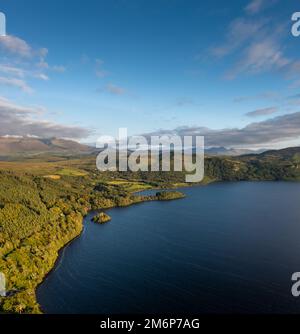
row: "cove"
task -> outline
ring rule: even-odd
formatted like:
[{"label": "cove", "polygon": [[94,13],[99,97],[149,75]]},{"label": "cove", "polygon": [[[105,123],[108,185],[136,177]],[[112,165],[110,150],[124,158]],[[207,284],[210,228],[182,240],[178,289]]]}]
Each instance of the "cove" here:
[{"label": "cove", "polygon": [[83,233],[63,250],[56,266],[37,290],[37,298],[45,313],[72,313],[124,314],[136,313],[163,314],[238,313],[300,313],[300,299],[294,298],[291,293],[291,275],[300,269],[300,184],[289,182],[237,182],[235,183],[216,183],[208,186],[179,189],[188,196],[184,199],[167,202],[147,202],[124,208],[114,208],[107,211],[113,220],[103,225],[92,223],[93,211],[85,219]]}]

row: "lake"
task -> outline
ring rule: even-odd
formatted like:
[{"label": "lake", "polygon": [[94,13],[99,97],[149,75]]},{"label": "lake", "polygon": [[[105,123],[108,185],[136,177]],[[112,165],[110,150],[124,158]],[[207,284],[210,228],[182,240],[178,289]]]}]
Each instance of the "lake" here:
[{"label": "lake", "polygon": [[38,301],[45,313],[89,313],[108,314],[129,313],[174,314],[197,313],[300,313],[300,300],[291,295],[291,274],[300,270],[300,183],[282,182],[238,182],[234,183],[217,183],[206,186],[180,189],[188,196],[184,199],[167,202],[147,202],[125,208],[115,208],[107,211],[113,220],[103,226],[91,222],[92,212],[85,218],[83,234],[63,250],[56,266],[37,290]]}]

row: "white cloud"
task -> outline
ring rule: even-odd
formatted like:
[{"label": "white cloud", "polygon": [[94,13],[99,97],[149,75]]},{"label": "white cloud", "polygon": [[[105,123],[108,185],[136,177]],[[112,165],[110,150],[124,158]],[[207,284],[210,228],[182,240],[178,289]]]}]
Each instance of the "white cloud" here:
[{"label": "white cloud", "polygon": [[259,12],[263,7],[265,2],[264,0],[252,0],[247,6],[245,9],[248,13],[254,14]]},{"label": "white cloud", "polygon": [[28,84],[25,79],[28,77],[37,79],[45,81],[49,81],[49,77],[44,73],[39,71],[34,70],[36,69],[31,70],[23,68],[17,67],[15,65],[7,64],[1,64],[0,62],[0,73],[4,74],[0,77],[0,84],[3,85],[15,87],[20,89],[24,92],[29,93],[33,93],[34,90]]},{"label": "white cloud", "polygon": [[0,108],[4,109],[5,108],[8,112],[12,112],[16,114],[36,114],[40,113],[43,109],[42,108],[38,108],[26,107],[18,105],[10,100],[0,96]]},{"label": "white cloud", "polygon": [[104,69],[103,67],[104,61],[101,59],[96,59],[96,76],[100,78],[103,78],[109,75],[109,72]]},{"label": "white cloud", "polygon": [[35,49],[30,46],[26,41],[18,37],[10,35],[6,35],[8,36],[0,36],[0,47],[2,51],[7,52],[16,56],[27,58],[39,57],[44,58],[46,57],[48,53],[48,49],[46,48]]},{"label": "white cloud", "polygon": [[101,69],[97,69],[96,72],[96,76],[99,78],[103,78],[107,76],[108,74],[108,72],[106,71]]},{"label": "white cloud", "polygon": [[0,36],[0,46],[3,50],[21,57],[26,57],[24,58],[32,57],[34,52],[30,45],[25,41],[17,37],[9,35],[5,36]]},{"label": "white cloud", "polygon": [[65,67],[61,65],[53,65],[51,69],[56,72],[61,73],[65,72],[66,71],[66,67]]},{"label": "white cloud", "polygon": [[37,67],[41,68],[42,69],[49,69],[49,64],[43,59],[42,59],[37,63]]},{"label": "white cloud", "polygon": [[23,92],[30,93],[34,91],[26,81],[28,78],[48,81],[49,79],[47,72],[52,71],[60,73],[64,72],[66,70],[64,66],[58,65],[51,66],[46,60],[48,53],[48,48],[34,48],[28,44],[25,40],[15,36],[7,35],[9,36],[0,37],[0,50],[3,55],[0,61],[0,84],[21,89]]},{"label": "white cloud", "polygon": [[43,48],[39,49],[37,54],[41,57],[44,58],[48,55],[48,49],[46,48]]},{"label": "white cloud", "polygon": [[251,117],[257,117],[261,116],[270,115],[275,113],[278,112],[278,108],[276,107],[267,107],[269,108],[258,109],[247,113],[246,116]]},{"label": "white cloud", "polygon": [[276,100],[280,99],[281,95],[277,92],[273,91],[265,91],[265,92],[258,94],[250,96],[242,96],[238,97],[233,100],[234,103],[238,103],[256,100]]},{"label": "white cloud", "polygon": [[23,80],[21,79],[12,78],[0,77],[0,85],[3,85],[16,87],[22,90],[23,92],[31,94],[35,91]]},{"label": "white cloud", "polygon": [[90,130],[79,126],[62,125],[62,124],[55,123],[45,120],[41,121],[35,119],[35,116],[45,111],[44,109],[39,107],[29,107],[21,106],[7,99],[0,97],[0,116],[1,120],[0,127],[0,136],[35,136],[45,138],[54,137],[78,139],[85,138],[90,134]]},{"label": "white cloud", "polygon": [[180,136],[205,136],[205,144],[207,147],[214,146],[237,147],[253,147],[266,146],[270,144],[283,142],[281,141],[300,138],[300,112],[289,114],[268,119],[264,121],[252,123],[242,128],[210,129],[205,127],[197,126],[190,127],[188,126],[184,126],[171,130],[159,130],[151,133],[145,134],[146,136],[157,135],[169,135],[176,134]]},{"label": "white cloud", "polygon": [[11,65],[1,64],[0,65],[0,72],[3,73],[10,75],[12,75],[16,77],[21,77],[22,79],[25,75],[25,70]]},{"label": "white cloud", "polygon": [[[292,76],[296,68],[300,67],[298,60],[287,55],[284,43],[287,36],[286,29],[286,22],[282,23],[270,18],[259,16],[252,16],[247,15],[234,19],[229,25],[226,30],[223,42],[218,45],[213,47],[209,52],[217,58],[222,58],[231,56],[230,60],[233,64],[229,66],[224,78],[233,79],[242,74],[249,74],[254,75],[262,73],[280,71],[286,75]],[[246,7],[246,11],[251,14],[258,13],[263,9],[272,5],[277,1],[274,0],[254,0]]]},{"label": "white cloud", "polygon": [[110,83],[105,86],[105,90],[110,93],[116,95],[123,95],[125,93],[125,89],[119,86],[115,85],[111,83]]},{"label": "white cloud", "polygon": [[45,81],[48,81],[49,79],[49,78],[46,74],[40,73],[41,74],[37,74],[35,77]]},{"label": "white cloud", "polygon": [[259,41],[254,42],[248,47],[243,51],[241,59],[236,66],[227,73],[226,77],[230,79],[235,78],[238,74],[243,73],[249,73],[254,74],[261,73],[273,70],[277,70],[287,66],[293,62],[291,60],[284,56],[282,48],[279,42],[271,38],[266,38],[266,39]]},{"label": "white cloud", "polygon": [[216,46],[211,49],[211,53],[215,56],[219,57],[223,57],[228,55],[237,49],[244,45],[251,39],[262,31],[263,27],[267,25],[267,20],[265,19],[255,20],[247,18],[237,18],[231,22],[229,26],[225,37],[225,41],[222,45]]},{"label": "white cloud", "polygon": [[245,11],[249,14],[256,14],[260,12],[266,8],[273,5],[273,4],[277,2],[277,0],[253,0],[246,6]]}]

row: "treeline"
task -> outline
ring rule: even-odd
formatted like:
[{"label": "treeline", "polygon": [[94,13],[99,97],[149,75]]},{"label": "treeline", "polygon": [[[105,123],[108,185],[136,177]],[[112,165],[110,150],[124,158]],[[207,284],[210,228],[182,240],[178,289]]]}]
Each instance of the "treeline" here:
[{"label": "treeline", "polygon": [[126,193],[124,189],[114,186],[106,186],[100,183],[96,184],[95,179],[90,177],[64,177],[58,180],[52,180],[47,178],[28,175],[17,175],[7,172],[0,172],[0,271],[6,275],[8,297],[0,298],[1,309],[6,312],[29,313],[39,313],[40,309],[35,297],[35,289],[45,276],[52,268],[57,257],[59,249],[81,233],[83,216],[91,209],[106,208],[118,205],[120,206],[129,205],[142,199],[134,199],[133,195]]},{"label": "treeline", "polygon": [[[108,185],[101,174],[92,174],[81,177],[70,177],[66,176],[56,179],[26,174],[21,175],[10,172],[0,172],[0,271],[6,275],[8,297],[0,297],[0,311],[16,313],[38,313],[42,311],[36,301],[35,290],[45,276],[53,267],[58,255],[58,251],[67,243],[80,234],[82,227],[82,220],[89,210],[96,209],[105,209],[117,206],[126,206],[149,200],[158,200],[158,196],[140,196],[130,193],[121,185]],[[164,198],[163,193],[159,197]]]},{"label": "treeline", "polygon": [[35,288],[53,266],[60,248],[80,233],[82,226],[82,216],[90,207],[87,194],[81,193],[80,186],[71,185],[65,181],[61,181],[57,184],[50,180],[34,177],[27,175],[19,176],[9,173],[1,172],[0,178],[0,271],[6,275],[7,289],[9,297],[0,299],[2,310],[7,312],[30,313],[36,313],[40,312],[35,296]]},{"label": "treeline", "polygon": [[[148,196],[134,195],[128,191],[128,185],[116,184],[109,184],[113,180],[141,181],[154,188],[167,188],[185,183],[185,172],[111,172],[101,173],[95,170],[94,160],[83,160],[76,161],[76,167],[80,168],[87,172],[85,176],[73,176],[63,175],[56,179],[18,172],[0,172],[0,272],[4,273],[7,279],[7,285],[8,297],[0,298],[0,311],[22,313],[37,313],[41,311],[36,301],[35,290],[37,286],[54,265],[59,249],[81,233],[83,216],[91,209],[105,209],[117,206],[126,206],[148,200],[168,200],[182,197],[182,193],[174,192],[167,193],[161,191],[155,195]],[[281,154],[272,152],[257,156],[253,155],[241,157],[209,157],[205,159],[205,182],[218,181],[263,180],[300,180],[300,155],[298,150],[286,151]]]}]

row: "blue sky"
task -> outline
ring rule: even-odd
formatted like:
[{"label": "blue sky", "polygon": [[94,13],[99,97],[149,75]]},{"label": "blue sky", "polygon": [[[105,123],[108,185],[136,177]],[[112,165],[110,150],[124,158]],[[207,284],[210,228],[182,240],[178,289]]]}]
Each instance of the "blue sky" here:
[{"label": "blue sky", "polygon": [[0,135],[35,135],[71,137],[84,142],[93,142],[100,134],[115,135],[119,127],[127,127],[130,134],[168,132],[205,133],[209,139],[208,144],[223,146],[222,137],[226,146],[265,147],[280,147],[300,144],[300,118],[298,114],[300,103],[300,40],[291,35],[291,15],[300,10],[300,2],[296,0],[240,0],[230,1],[212,0],[208,1],[176,0],[89,0],[83,1],[59,0],[0,0],[0,10],[6,15],[8,37],[0,37],[0,111],[2,118],[6,118],[5,127],[0,128]]}]

